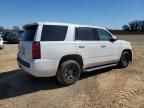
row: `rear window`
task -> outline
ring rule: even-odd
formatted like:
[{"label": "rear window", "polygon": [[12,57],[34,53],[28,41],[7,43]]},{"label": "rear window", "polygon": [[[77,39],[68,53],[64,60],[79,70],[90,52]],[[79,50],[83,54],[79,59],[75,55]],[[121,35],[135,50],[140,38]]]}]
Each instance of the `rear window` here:
[{"label": "rear window", "polygon": [[41,41],[64,41],[65,39],[68,27],[67,26],[63,26],[51,25],[44,25],[43,28],[42,32]]},{"label": "rear window", "polygon": [[34,26],[29,26],[24,28],[24,32],[22,37],[22,41],[33,41],[35,36],[35,35],[38,25],[32,25]]}]

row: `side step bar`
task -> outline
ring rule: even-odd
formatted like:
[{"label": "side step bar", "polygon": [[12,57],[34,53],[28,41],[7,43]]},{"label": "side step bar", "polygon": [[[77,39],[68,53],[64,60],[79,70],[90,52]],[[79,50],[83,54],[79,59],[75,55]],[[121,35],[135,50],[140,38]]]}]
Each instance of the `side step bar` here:
[{"label": "side step bar", "polygon": [[112,64],[106,65],[94,67],[93,68],[85,69],[84,72],[90,72],[96,70],[102,69],[115,66],[118,64],[116,63]]}]

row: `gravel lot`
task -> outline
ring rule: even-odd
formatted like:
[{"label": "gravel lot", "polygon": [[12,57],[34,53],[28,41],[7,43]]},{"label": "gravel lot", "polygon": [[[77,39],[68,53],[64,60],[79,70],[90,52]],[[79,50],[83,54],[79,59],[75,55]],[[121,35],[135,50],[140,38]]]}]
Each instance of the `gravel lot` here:
[{"label": "gravel lot", "polygon": [[113,69],[110,68],[89,73],[82,74],[80,80],[76,84],[67,87],[63,87],[57,82],[55,78],[39,78],[37,79],[24,72],[18,68],[16,60],[17,45],[12,44],[6,44],[4,50],[0,50],[0,108],[119,108],[123,107],[130,108],[144,108],[144,46],[141,44],[133,45],[134,51],[134,60],[132,64],[128,68],[122,69],[115,68]]}]

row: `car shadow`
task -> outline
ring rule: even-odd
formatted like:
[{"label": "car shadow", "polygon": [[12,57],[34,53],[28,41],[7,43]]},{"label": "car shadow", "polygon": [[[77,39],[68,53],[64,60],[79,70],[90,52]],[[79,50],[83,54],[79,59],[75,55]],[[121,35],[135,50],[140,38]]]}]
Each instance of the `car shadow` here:
[{"label": "car shadow", "polygon": [[[28,74],[22,70],[21,69],[17,69],[17,70],[10,71],[8,72],[4,72],[0,73],[0,100],[5,99],[11,98],[28,94],[40,91],[41,90],[47,90],[56,89],[64,87],[57,81],[55,77],[47,78],[36,78]],[[108,68],[106,69],[104,69],[93,72],[88,73],[84,73],[81,75],[80,80],[85,79],[89,77],[93,76],[110,71],[112,69]]]}]

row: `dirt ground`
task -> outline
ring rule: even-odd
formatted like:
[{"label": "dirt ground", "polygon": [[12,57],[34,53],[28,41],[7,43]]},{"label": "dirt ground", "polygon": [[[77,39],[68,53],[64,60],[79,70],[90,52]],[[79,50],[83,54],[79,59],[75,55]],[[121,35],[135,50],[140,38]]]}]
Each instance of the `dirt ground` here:
[{"label": "dirt ground", "polygon": [[140,42],[140,43],[144,42],[144,35],[142,34],[140,35],[116,35],[116,37],[123,40],[127,40],[133,42]]},{"label": "dirt ground", "polygon": [[134,54],[134,60],[132,64],[130,64],[128,68],[122,69],[115,68],[113,69],[110,68],[96,71],[89,73],[82,73],[80,80],[76,84],[66,87],[61,86],[57,81],[55,77],[51,78],[39,78],[37,79],[24,72],[18,68],[16,60],[17,45],[11,44],[13,45],[7,44],[4,50],[0,50],[0,108],[144,108],[144,45],[140,44],[137,45],[133,44]]}]

